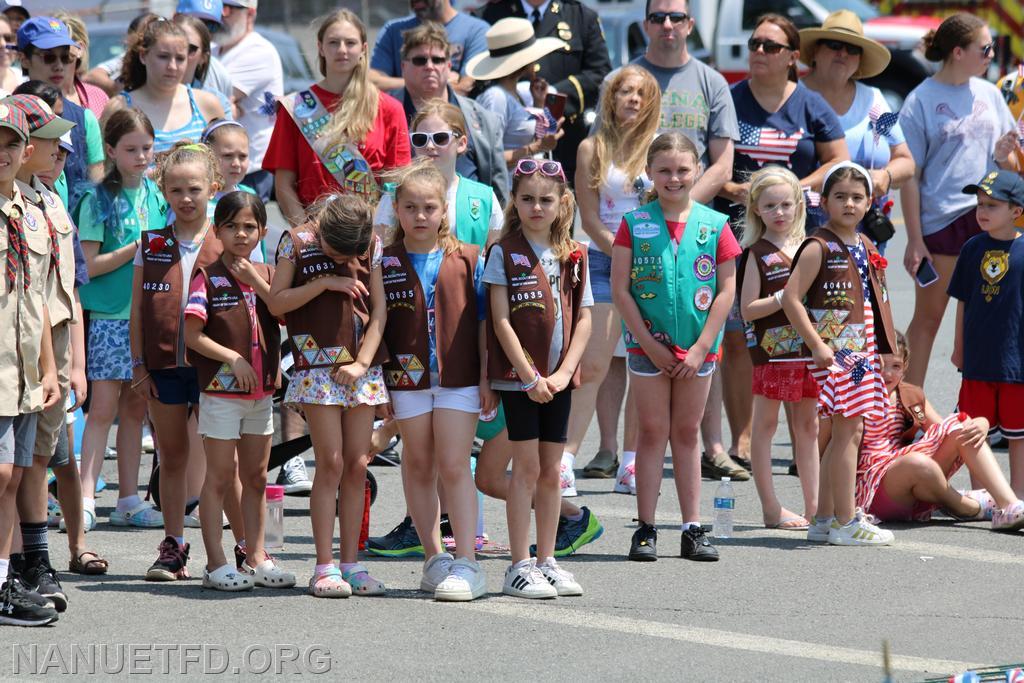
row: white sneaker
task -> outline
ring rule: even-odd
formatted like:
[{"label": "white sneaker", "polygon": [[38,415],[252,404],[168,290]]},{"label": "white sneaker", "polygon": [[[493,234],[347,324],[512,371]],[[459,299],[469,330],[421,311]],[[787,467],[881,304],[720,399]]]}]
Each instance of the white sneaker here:
[{"label": "white sneaker", "polygon": [[304,460],[301,456],[295,456],[286,462],[282,467],[276,481],[277,484],[285,486],[285,495],[306,496],[311,492],[312,484],[307,472]]},{"label": "white sneaker", "polygon": [[436,587],[434,595],[436,601],[470,601],[484,595],[486,591],[486,577],[479,563],[466,558],[459,558],[452,563],[449,575]]},{"label": "white sneaker", "polygon": [[141,441],[141,447],[143,452],[150,453],[155,452],[155,445],[153,437],[149,429],[149,427],[144,425]]},{"label": "white sneaker", "polygon": [[635,467],[635,463],[630,463],[624,467],[617,478],[614,488],[614,492],[623,494],[636,495]]},{"label": "white sneaker", "polygon": [[579,583],[575,580],[573,574],[562,569],[553,557],[549,557],[543,564],[539,565],[539,569],[550,585],[554,587],[559,597],[566,596],[582,596],[583,590]]},{"label": "white sneaker", "polygon": [[435,555],[428,560],[424,565],[420,588],[424,592],[434,593],[439,585],[446,579],[451,572],[452,566],[455,560],[451,554],[444,552]]},{"label": "white sneaker", "polygon": [[807,541],[815,543],[828,543],[830,527],[834,517],[819,518],[813,515],[807,533]]},{"label": "white sneaker", "polygon": [[867,546],[890,545],[894,540],[894,534],[890,531],[882,529],[868,521],[863,512],[858,510],[854,518],[847,525],[840,525],[837,519],[833,519],[829,529],[828,543],[832,545],[847,546]]},{"label": "white sneaker", "polygon": [[506,571],[502,592],[511,596],[530,599],[548,599],[557,597],[558,593],[556,589],[547,579],[537,566],[535,557],[512,565]]},{"label": "white sneaker", "polygon": [[560,479],[561,493],[562,497],[576,497],[578,494],[575,485],[575,476],[573,468],[574,464],[574,458],[575,457],[563,452],[560,468]]}]

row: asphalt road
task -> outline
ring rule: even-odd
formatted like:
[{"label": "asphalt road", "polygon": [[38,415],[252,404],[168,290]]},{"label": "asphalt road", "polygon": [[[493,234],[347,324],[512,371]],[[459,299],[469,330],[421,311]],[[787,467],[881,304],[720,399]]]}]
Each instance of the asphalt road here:
[{"label": "asphalt road", "polygon": [[[354,680],[470,678],[578,680],[582,679],[882,681],[882,641],[891,642],[894,680],[909,681],[962,671],[972,665],[1024,660],[1022,577],[1024,537],[991,534],[984,524],[895,525],[896,545],[877,549],[808,546],[802,534],[759,529],[760,512],[753,483],[737,483],[737,534],[719,543],[723,560],[711,565],[678,560],[678,507],[668,465],[661,506],[661,561],[643,565],[625,561],[636,511],[632,498],[611,493],[611,480],[578,480],[579,502],[591,507],[605,525],[604,537],[563,563],[582,583],[586,595],[536,604],[499,595],[508,556],[481,556],[491,594],[471,604],[437,604],[418,591],[420,560],[367,560],[368,568],[388,585],[388,597],[315,600],[303,590],[313,566],[312,540],[304,499],[287,498],[286,547],[277,558],[300,576],[298,589],[229,594],[203,591],[198,580],[156,585],[141,580],[163,535],[157,530],[122,530],[102,523],[87,539],[111,561],[110,574],[98,579],[62,574],[71,606],[56,625],[41,629],[2,629],[0,676],[97,672],[119,679],[131,672],[169,673],[194,678],[200,674],[325,673]],[[952,409],[959,381],[947,360],[952,340],[949,315],[939,337],[928,384],[929,395],[940,411]],[[371,531],[381,535],[399,521],[404,507],[398,470],[377,467],[380,495],[372,510]],[[905,326],[912,310],[911,282],[901,266],[902,238],[890,247],[890,289],[898,323]],[[778,465],[775,483],[784,504],[800,509],[798,481],[784,474],[790,451],[780,434],[773,451]],[[506,541],[503,506],[489,500],[485,503],[486,527],[493,540]],[[193,575],[201,574],[204,558],[199,530],[190,530]],[[54,566],[67,567],[66,536],[52,533]],[[110,490],[97,498],[99,518],[105,522],[117,498]],[[596,450],[596,425],[591,431],[579,459],[583,465]],[[713,484],[705,482],[702,509],[710,521]],[[113,463],[106,463],[105,474],[115,478]],[[968,484],[963,472],[955,483]]]}]

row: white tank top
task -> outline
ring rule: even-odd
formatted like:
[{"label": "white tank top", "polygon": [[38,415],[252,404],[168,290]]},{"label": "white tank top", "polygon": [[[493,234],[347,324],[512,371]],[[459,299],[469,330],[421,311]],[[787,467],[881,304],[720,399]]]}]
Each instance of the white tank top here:
[{"label": "white tank top", "polygon": [[639,178],[633,179],[627,178],[626,174],[614,164],[610,164],[608,169],[606,178],[599,191],[599,216],[602,222],[609,231],[616,232],[625,213],[639,207],[642,202],[642,195],[653,185],[644,172]]}]

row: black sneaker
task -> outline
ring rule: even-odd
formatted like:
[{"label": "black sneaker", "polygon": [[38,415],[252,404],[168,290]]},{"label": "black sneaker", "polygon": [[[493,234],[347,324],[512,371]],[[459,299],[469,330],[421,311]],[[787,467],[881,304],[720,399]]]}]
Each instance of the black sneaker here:
[{"label": "black sneaker", "polygon": [[26,565],[21,574],[22,583],[27,590],[36,592],[41,598],[51,601],[57,612],[64,612],[68,605],[68,600],[60,584],[55,570],[46,563],[41,557],[31,564]]},{"label": "black sneaker", "polygon": [[411,557],[424,555],[424,550],[410,516],[403,518],[405,519],[385,536],[368,538],[366,544],[366,553],[373,555],[387,557]]},{"label": "black sneaker", "polygon": [[711,562],[720,560],[718,551],[710,542],[707,537],[705,530],[700,526],[692,526],[682,532],[680,556],[685,559],[697,561],[706,561]]},{"label": "black sneaker", "polygon": [[38,594],[35,590],[31,590],[25,586],[18,576],[14,575],[9,575],[8,580],[11,584],[11,589],[19,594],[24,598],[41,607],[55,608],[53,601]]},{"label": "black sneaker", "polygon": [[12,578],[6,581],[0,589],[0,624],[22,626],[42,626],[58,621],[58,614],[55,608],[40,605],[28,597],[26,589],[17,581]]},{"label": "black sneaker", "polygon": [[632,561],[655,561],[658,559],[656,550],[657,536],[657,530],[655,526],[640,521],[638,529],[634,532],[631,543],[628,559]]},{"label": "black sneaker", "polygon": [[190,544],[179,545],[174,537],[167,536],[158,547],[159,556],[147,572],[145,579],[149,581],[170,581],[188,578],[187,563],[190,548]]},{"label": "black sneaker", "polygon": [[233,549],[233,552],[236,564],[236,569],[241,570],[242,566],[245,561],[247,557],[246,549],[242,546],[238,544],[236,544]]}]

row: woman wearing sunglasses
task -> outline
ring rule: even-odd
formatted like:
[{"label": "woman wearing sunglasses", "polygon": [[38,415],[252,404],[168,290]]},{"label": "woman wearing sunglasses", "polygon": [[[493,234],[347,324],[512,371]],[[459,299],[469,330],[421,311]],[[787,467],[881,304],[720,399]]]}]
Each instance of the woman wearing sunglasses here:
[{"label": "woman wearing sunglasses", "polygon": [[[880,74],[890,62],[890,53],[883,45],[864,36],[862,23],[856,14],[848,10],[840,10],[829,15],[820,28],[800,30],[801,60],[812,68],[803,79],[803,84],[821,95],[839,117],[852,160],[870,170],[874,195],[874,206],[886,214],[891,207],[889,192],[900,186],[914,174],[914,163],[900,126],[881,91],[859,81]],[[870,237],[883,248],[885,239],[868,230]]]},{"label": "woman wearing sunglasses", "polygon": [[935,337],[948,303],[947,289],[958,253],[969,238],[980,233],[975,211],[976,197],[963,194],[962,189],[998,166],[1016,171],[1013,150],[1019,149],[1014,120],[998,88],[983,78],[995,54],[991,32],[982,19],[964,13],[947,17],[939,27],[924,37],[925,58],[943,64],[936,74],[926,79],[909,94],[900,112],[900,123],[917,166],[915,174],[900,191],[908,238],[903,264],[913,278],[924,261],[929,261],[940,278],[927,287],[915,287],[915,311],[906,333],[912,353],[905,380],[923,387]]},{"label": "woman wearing sunglasses", "polygon": [[79,17],[63,12],[58,12],[55,16],[66,24],[70,30],[71,36],[77,45],[71,48],[72,63],[66,66],[65,75],[62,87],[64,96],[72,102],[92,112],[98,119],[110,97],[102,89],[94,85],[85,83],[82,79],[88,69],[89,51],[89,39],[88,32],[84,23]]},{"label": "woman wearing sunglasses", "polygon": [[363,194],[375,204],[378,200],[376,179],[382,171],[407,165],[411,161],[407,123],[402,105],[391,96],[378,90],[368,78],[367,34],[364,25],[355,14],[347,10],[339,10],[326,17],[320,24],[317,34],[318,67],[323,78],[308,90],[284,96],[280,103],[273,133],[262,166],[263,170],[274,173],[276,198],[287,221],[294,226],[305,222],[306,207],[325,194],[339,192]]},{"label": "woman wearing sunglasses", "polygon": [[13,66],[18,56],[16,50],[16,36],[6,16],[0,15],[0,53],[0,89],[5,95],[11,93],[20,83],[22,79],[19,73]]}]

